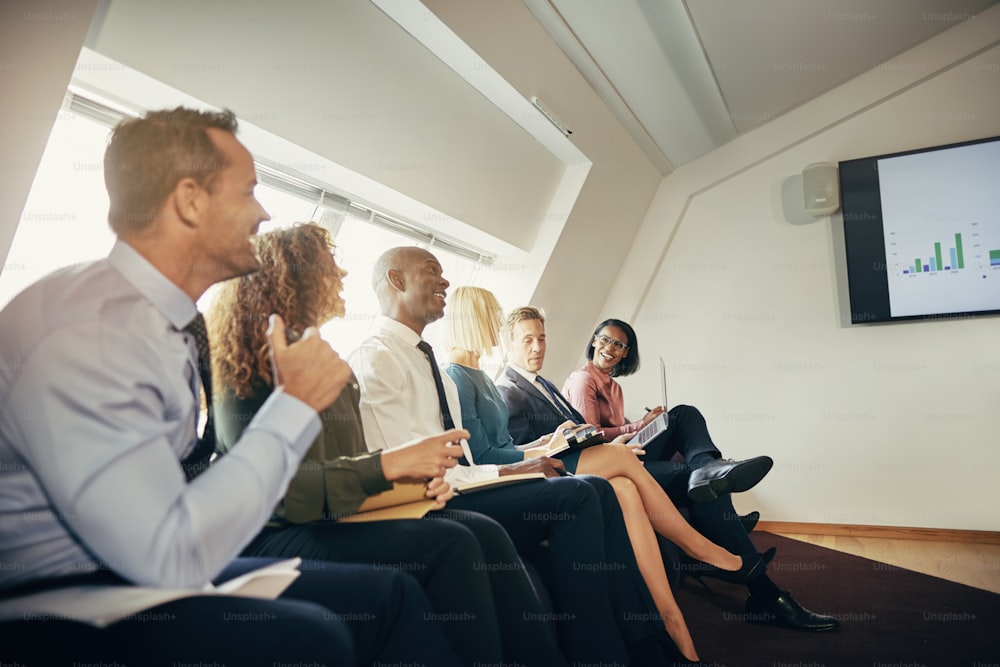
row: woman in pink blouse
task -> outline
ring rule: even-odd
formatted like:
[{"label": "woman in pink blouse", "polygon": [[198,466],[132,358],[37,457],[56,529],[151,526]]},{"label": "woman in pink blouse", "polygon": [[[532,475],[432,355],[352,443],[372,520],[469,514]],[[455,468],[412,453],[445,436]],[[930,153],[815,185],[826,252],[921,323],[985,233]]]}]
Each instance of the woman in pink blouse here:
[{"label": "woman in pink blouse", "polygon": [[[759,456],[741,461],[725,459],[710,437],[704,417],[695,406],[677,405],[669,411],[669,430],[652,448],[646,447],[645,467],[666,490],[680,469],[665,463],[673,454],[680,454],[690,474],[687,486],[688,508],[695,526],[712,541],[736,553],[753,554],[757,549],[747,535],[751,528],[742,522],[751,517],[738,517],[729,494],[745,491],[754,486],[771,468],[773,462],[769,456]],[[588,361],[584,367],[572,373],[566,381],[562,392],[587,423],[601,427],[607,438],[622,437],[637,432],[666,410],[666,406],[658,406],[648,411],[640,421],[630,422],[625,417],[622,389],[614,378],[633,374],[639,367],[639,351],[635,331],[627,322],[609,318],[596,327],[585,351]],[[830,615],[818,614],[802,607],[787,590],[782,591],[765,572],[745,582],[751,595],[745,605],[749,615],[773,620],[764,621],[797,630],[826,631],[838,629],[840,623]]]},{"label": "woman in pink blouse", "polygon": [[666,406],[658,406],[648,411],[641,420],[629,423],[624,413],[624,400],[622,390],[615,377],[631,375],[639,368],[639,357],[634,329],[622,320],[609,319],[599,325],[593,335],[587,349],[588,361],[583,368],[573,372],[566,380],[563,393],[589,424],[600,426],[609,440],[624,434],[637,432],[666,410]]}]

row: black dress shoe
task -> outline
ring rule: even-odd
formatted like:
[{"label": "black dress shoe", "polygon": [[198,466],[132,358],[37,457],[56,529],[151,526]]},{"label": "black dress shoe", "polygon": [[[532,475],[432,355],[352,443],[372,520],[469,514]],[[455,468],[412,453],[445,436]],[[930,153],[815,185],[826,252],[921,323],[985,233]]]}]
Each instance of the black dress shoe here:
[{"label": "black dress shoe", "polygon": [[727,571],[708,564],[702,564],[702,576],[712,577],[736,584],[744,584],[765,572],[767,566],[776,554],[776,548],[772,547],[763,553],[756,553],[750,556],[742,556],[742,567],[736,571]]},{"label": "black dress shoe", "polygon": [[818,614],[802,607],[791,595],[789,591],[785,591],[778,597],[771,600],[762,600],[750,595],[746,602],[747,621],[751,623],[772,624],[795,630],[815,632],[830,631],[839,628],[840,622],[831,616]]},{"label": "black dress shoe", "polygon": [[757,484],[770,470],[774,461],[766,455],[740,461],[729,459],[718,459],[690,473],[688,495],[693,502],[708,502],[724,494],[742,492],[748,490]]},{"label": "black dress shoe", "polygon": [[747,534],[753,531],[761,516],[759,511],[753,511],[745,515],[738,516],[738,519]]}]

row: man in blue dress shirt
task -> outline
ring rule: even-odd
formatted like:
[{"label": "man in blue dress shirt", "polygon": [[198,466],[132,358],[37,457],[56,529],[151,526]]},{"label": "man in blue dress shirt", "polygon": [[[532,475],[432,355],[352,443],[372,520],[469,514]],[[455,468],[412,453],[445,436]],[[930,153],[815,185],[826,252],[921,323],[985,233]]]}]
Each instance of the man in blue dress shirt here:
[{"label": "man in blue dress shirt", "polygon": [[16,613],[25,595],[81,583],[127,589],[127,585],[197,589],[248,566],[231,562],[268,519],[321,427],[317,413],[334,401],[349,378],[349,367],[312,329],[293,345],[286,344],[283,323],[275,318],[271,338],[276,390],[245,431],[235,452],[208,468],[205,441],[213,439],[210,416],[202,439],[197,432],[199,397],[210,376],[195,323],[203,322],[194,302],[214,283],[258,270],[259,262],[252,237],[268,215],[254,196],[256,177],[252,156],[235,137],[236,121],[231,112],[207,113],[180,108],[122,122],[113,134],[105,155],[105,178],[110,198],[109,223],[119,239],[106,259],[57,271],[22,292],[0,314],[0,602],[8,613],[0,618],[0,643],[5,657],[27,664],[84,663],[113,660],[134,664],[219,663],[235,665],[281,662],[333,664],[409,661],[458,664],[435,623],[425,621],[431,606],[410,576],[360,567],[311,563],[277,601],[197,596],[162,605],[99,630],[83,623]]}]

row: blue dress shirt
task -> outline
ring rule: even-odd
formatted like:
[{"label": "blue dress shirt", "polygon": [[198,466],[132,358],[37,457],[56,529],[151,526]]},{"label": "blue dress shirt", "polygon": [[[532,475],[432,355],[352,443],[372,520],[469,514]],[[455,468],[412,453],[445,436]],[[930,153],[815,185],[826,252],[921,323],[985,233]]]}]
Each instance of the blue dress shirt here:
[{"label": "blue dress shirt", "polygon": [[0,315],[0,590],[26,582],[110,569],[138,585],[199,588],[218,574],[263,527],[321,426],[315,411],[299,400],[276,390],[246,430],[237,448],[188,485],[179,462],[195,446],[199,383],[194,340],[181,330],[197,313],[193,301],[125,242],[117,242],[107,259],[58,270],[20,293]]}]

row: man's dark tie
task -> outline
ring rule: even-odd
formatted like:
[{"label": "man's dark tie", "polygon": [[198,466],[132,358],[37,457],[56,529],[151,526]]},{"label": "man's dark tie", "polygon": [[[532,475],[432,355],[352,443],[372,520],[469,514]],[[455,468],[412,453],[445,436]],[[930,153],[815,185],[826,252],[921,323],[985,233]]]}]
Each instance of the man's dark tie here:
[{"label": "man's dark tie", "polygon": [[198,361],[197,365],[202,387],[205,394],[205,400],[208,416],[203,435],[199,438],[197,443],[190,453],[180,462],[189,482],[208,467],[209,460],[215,449],[216,443],[212,404],[212,395],[211,361],[205,320],[202,313],[198,312],[195,317],[183,330],[192,335],[195,341],[198,353]]},{"label": "man's dark tie", "polygon": [[437,391],[443,425],[446,431],[455,428],[455,424],[449,409],[442,379],[431,345],[422,339],[417,345],[417,348],[423,352],[429,361]]},{"label": "man's dark tie", "polygon": [[562,417],[575,423],[577,420],[561,399],[558,390],[548,381],[538,374],[536,378],[539,383],[544,388],[551,398],[557,409]]}]

